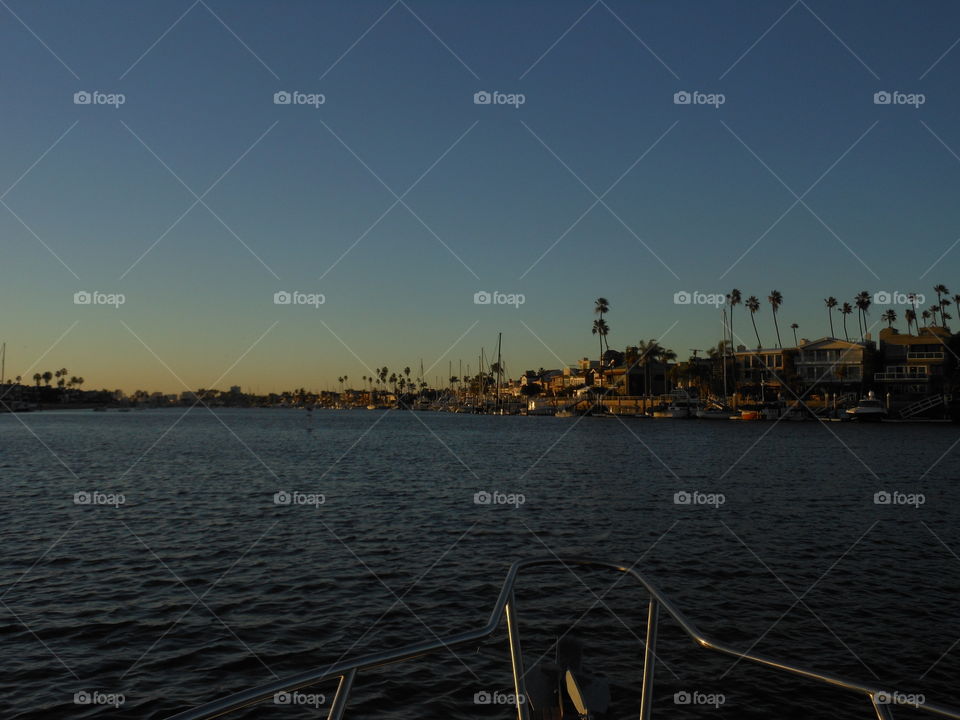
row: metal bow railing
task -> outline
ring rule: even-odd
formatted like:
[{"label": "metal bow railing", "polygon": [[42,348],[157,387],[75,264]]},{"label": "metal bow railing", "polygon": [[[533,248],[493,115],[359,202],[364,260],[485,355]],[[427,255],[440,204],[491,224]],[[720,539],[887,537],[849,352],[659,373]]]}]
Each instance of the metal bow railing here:
[{"label": "metal bow railing", "polygon": [[[652,711],[655,656],[659,616],[661,609],[677,622],[685,633],[700,647],[863,696],[870,704],[878,720],[893,720],[891,707],[899,705],[938,716],[960,720],[960,710],[929,703],[916,704],[910,695],[805,668],[764,656],[742,651],[712,639],[703,633],[654,585],[631,566],[582,558],[560,558],[553,557],[517,562],[510,567],[487,623],[479,629],[455,634],[442,639],[417,643],[392,651],[384,651],[341,662],[322,670],[311,670],[292,677],[243,691],[177,714],[168,720],[206,720],[223,716],[270,699],[279,693],[292,693],[321,683],[339,679],[339,683],[328,713],[328,720],[340,720],[344,715],[355,678],[359,672],[405,661],[441,650],[471,644],[489,637],[497,630],[502,619],[506,618],[516,698],[525,697],[525,674],[515,610],[514,586],[521,571],[534,567],[557,564],[607,569],[626,574],[638,581],[649,594],[641,696],[640,719],[649,720]],[[516,706],[518,720],[529,720],[529,707],[519,701]]]}]

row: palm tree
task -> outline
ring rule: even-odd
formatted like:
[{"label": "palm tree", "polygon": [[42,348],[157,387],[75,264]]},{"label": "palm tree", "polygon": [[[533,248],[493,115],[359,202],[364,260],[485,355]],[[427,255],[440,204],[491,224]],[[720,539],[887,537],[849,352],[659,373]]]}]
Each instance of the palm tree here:
[{"label": "palm tree", "polygon": [[46,386],[49,387],[51,381],[53,377],[53,373],[49,371],[45,371],[42,376],[43,379]]},{"label": "palm tree", "polygon": [[927,310],[923,310],[921,313],[921,317],[923,320],[923,325],[925,329],[927,327],[927,323],[930,318],[930,312]]},{"label": "palm tree", "polygon": [[937,322],[937,314],[940,310],[940,306],[934,303],[929,309],[930,314],[932,317],[931,326],[936,326]]},{"label": "palm tree", "polygon": [[960,294],[954,294],[952,299],[956,308],[958,313],[958,317],[960,317]]},{"label": "palm tree", "polygon": [[915,310],[911,308],[904,311],[904,318],[907,324],[908,335],[910,334],[912,325],[916,325],[917,321],[917,314]]},{"label": "palm tree", "polygon": [[42,379],[42,375],[38,372],[33,374],[33,379],[38,389],[40,387],[40,383]]},{"label": "palm tree", "polygon": [[[949,295],[949,291],[945,285],[941,284],[937,284],[933,288],[937,295],[937,301],[938,311],[942,311],[942,307],[941,298],[942,295]],[[941,324],[945,326],[945,324],[941,317]]]},{"label": "palm tree", "polygon": [[755,322],[755,314],[760,308],[760,302],[756,296],[751,295],[744,303],[751,314],[751,319],[757,340],[758,345],[757,346],[759,350],[762,346]]},{"label": "palm tree", "polygon": [[[731,351],[735,347],[733,323],[733,310],[735,306],[742,303],[742,295],[740,289],[733,288],[728,296],[728,300],[730,307],[729,330],[730,347]],[[735,386],[736,383],[736,376],[737,372],[736,363],[734,363],[732,369],[732,379]],[[723,372],[726,372],[725,367]]]},{"label": "palm tree", "polygon": [[593,335],[598,335],[600,344],[600,361],[599,365],[600,383],[602,387],[603,373],[603,355],[604,339],[609,331],[609,327],[605,320],[602,317],[593,321],[592,332]]},{"label": "palm tree", "polygon": [[[609,312],[610,308],[609,302],[606,298],[600,297],[595,302],[594,312],[599,315],[599,319],[602,321],[605,313]],[[601,343],[606,334],[604,334],[601,338]],[[603,353],[601,346],[601,357]],[[607,343],[607,348],[609,351],[609,346]],[[601,364],[602,362],[602,356],[601,358]]]},{"label": "palm tree", "polygon": [[895,322],[897,318],[896,312],[892,309],[888,309],[882,316],[882,320],[888,323],[888,328],[892,327],[893,322]]},{"label": "palm tree", "polygon": [[655,338],[645,342],[642,338],[638,343],[637,350],[639,357],[638,362],[644,368],[644,395],[650,395],[649,366],[649,362],[656,359],[663,350]]},{"label": "palm tree", "polygon": [[940,301],[940,310],[942,326],[946,328],[946,320],[952,317],[945,313],[946,308],[950,306],[951,302],[950,302],[949,298],[945,298]]},{"label": "palm tree", "polygon": [[872,302],[869,291],[862,291],[855,296],[855,305],[858,310],[858,322],[862,319],[862,323],[860,323],[861,335],[861,341],[863,341],[867,326],[866,321],[866,317],[869,307]]},{"label": "palm tree", "polygon": [[778,348],[782,347],[779,332],[777,320],[777,312],[783,301],[782,294],[774,289],[768,297],[768,300],[772,307],[775,326],[777,337],[777,346]]},{"label": "palm tree", "polygon": [[795,347],[798,346],[798,343],[796,331],[799,327],[797,323],[792,323],[790,327],[793,331],[795,342]]},{"label": "palm tree", "polygon": [[737,305],[742,303],[742,295],[740,289],[734,288],[726,295],[726,299],[729,306],[730,315],[728,321],[729,336],[732,340],[733,334],[733,308]]},{"label": "palm tree", "polygon": [[832,314],[833,310],[838,304],[837,298],[830,296],[824,300],[826,306],[828,310],[828,314],[830,325],[830,336],[834,338],[834,330],[832,318]]},{"label": "palm tree", "polygon": [[845,339],[849,343],[849,338],[846,324],[847,316],[852,313],[853,309],[850,303],[844,302],[841,307],[840,312],[843,318],[843,324]]}]

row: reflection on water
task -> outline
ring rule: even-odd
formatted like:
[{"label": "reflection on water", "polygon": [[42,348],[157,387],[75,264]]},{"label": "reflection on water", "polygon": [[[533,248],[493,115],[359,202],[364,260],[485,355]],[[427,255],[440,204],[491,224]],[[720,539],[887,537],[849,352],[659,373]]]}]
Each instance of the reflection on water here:
[{"label": "reflection on water", "polygon": [[[354,655],[479,626],[485,621],[511,560],[557,553],[637,563],[706,631],[739,646],[833,672],[925,693],[928,698],[949,701],[960,665],[960,619],[954,609],[960,580],[956,436],[953,426],[876,426],[506,417],[367,411],[316,412],[200,409],[110,413],[43,413],[21,417],[0,417],[0,477],[3,481],[0,632],[5,658],[0,712],[10,718],[163,717],[195,703]],[[553,640],[575,622],[592,667],[612,678],[615,717],[635,717],[646,597],[639,587],[595,571],[575,576],[560,567],[523,578],[518,603],[526,655],[550,655]],[[725,698],[709,717],[867,717],[868,706],[858,701],[834,705],[837,694],[700,652],[667,622],[659,646],[657,709],[674,717],[704,717],[704,705],[674,705],[674,698]],[[508,706],[475,704],[475,694],[510,690],[505,634],[492,642],[360,676],[351,707],[359,717],[510,717]],[[311,717],[313,707],[292,704],[247,711],[246,717]],[[124,694],[119,709],[73,703],[76,692]],[[879,492],[924,495],[924,504],[874,504]],[[74,494],[83,492],[124,497],[124,502],[74,504]],[[332,699],[332,687],[312,691]]]}]

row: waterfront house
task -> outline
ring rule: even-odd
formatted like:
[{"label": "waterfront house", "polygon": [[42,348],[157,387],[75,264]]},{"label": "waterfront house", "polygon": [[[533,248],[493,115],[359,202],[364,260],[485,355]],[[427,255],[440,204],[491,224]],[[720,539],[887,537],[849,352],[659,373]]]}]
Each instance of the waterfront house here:
[{"label": "waterfront house", "polygon": [[796,369],[795,365],[798,352],[798,348],[765,348],[749,350],[741,344],[734,353],[735,375],[737,379],[737,391],[743,393],[757,395],[766,387],[776,391],[788,385],[796,379]]},{"label": "waterfront house", "polygon": [[865,378],[869,378],[868,368],[872,366],[875,347],[868,333],[864,342],[853,342],[831,337],[826,337],[810,342],[802,342],[798,348],[794,364],[801,387],[805,390],[815,389],[819,391],[836,393],[856,391],[861,385]]},{"label": "waterfront house", "polygon": [[899,397],[908,396],[921,396],[942,391],[947,359],[946,341],[950,338],[950,332],[942,327],[922,327],[916,335],[899,333],[896,328],[883,328],[879,334],[882,369],[873,376],[879,390]]}]

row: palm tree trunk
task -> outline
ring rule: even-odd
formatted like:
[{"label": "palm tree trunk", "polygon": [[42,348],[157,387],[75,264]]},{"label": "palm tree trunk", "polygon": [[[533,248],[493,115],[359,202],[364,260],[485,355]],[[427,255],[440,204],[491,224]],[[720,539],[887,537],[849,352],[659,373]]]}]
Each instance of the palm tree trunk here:
[{"label": "palm tree trunk", "polygon": [[776,314],[776,309],[773,312],[773,319],[774,319],[777,338],[777,344],[778,348],[782,347],[779,332],[778,324]]},{"label": "palm tree trunk", "polygon": [[[735,348],[733,324],[733,306],[731,303],[729,325],[730,333],[730,354],[732,359]],[[735,389],[737,380],[737,369],[735,360],[733,359],[730,370],[731,384]],[[727,370],[726,354],[724,354],[723,363],[723,368],[724,378],[726,378]],[[726,398],[724,398],[724,402],[726,402]]]},{"label": "palm tree trunk", "polygon": [[755,332],[756,337],[758,342],[758,349],[760,348],[762,344],[760,340],[759,336],[755,322],[755,318],[753,313],[751,313],[751,319]]},{"label": "palm tree trunk", "polygon": [[831,337],[834,337],[834,329],[832,317],[832,308],[828,308],[828,314],[830,326],[830,331]]},{"label": "palm tree trunk", "polygon": [[845,341],[849,342],[848,331],[847,332],[846,319],[847,315],[843,313],[843,325],[845,337]]}]

